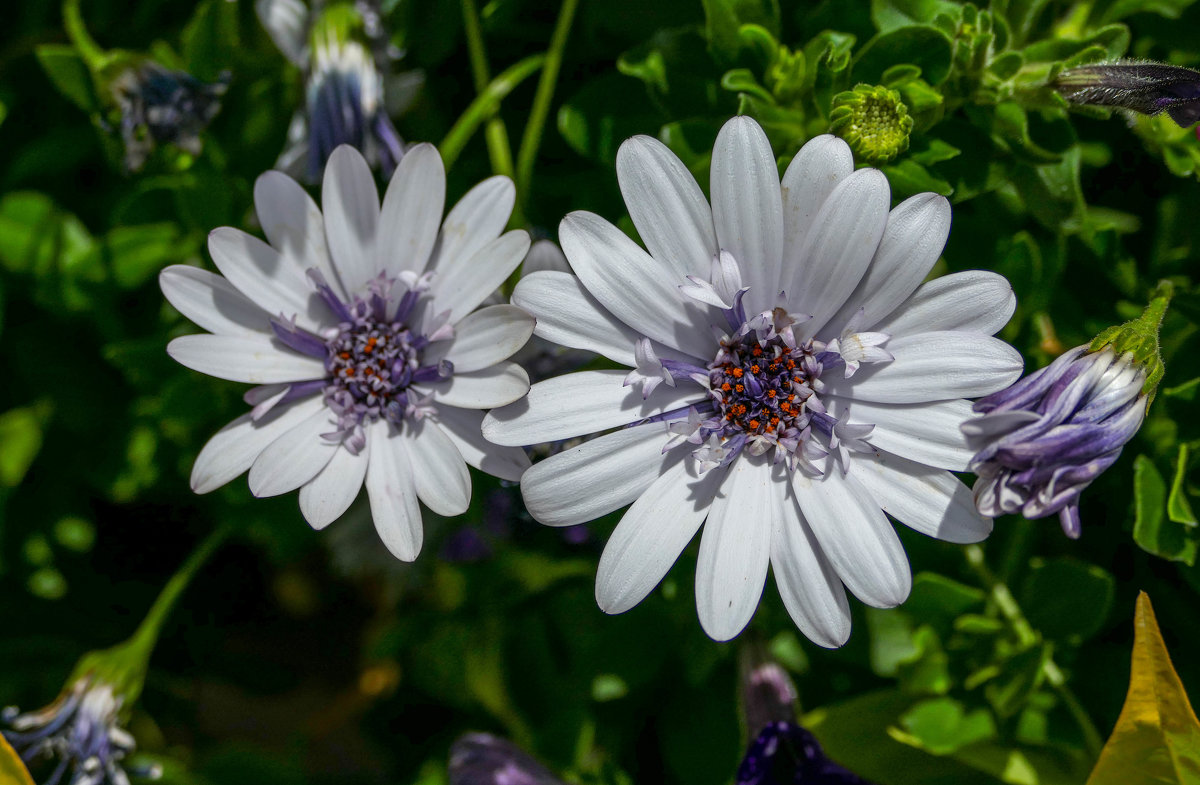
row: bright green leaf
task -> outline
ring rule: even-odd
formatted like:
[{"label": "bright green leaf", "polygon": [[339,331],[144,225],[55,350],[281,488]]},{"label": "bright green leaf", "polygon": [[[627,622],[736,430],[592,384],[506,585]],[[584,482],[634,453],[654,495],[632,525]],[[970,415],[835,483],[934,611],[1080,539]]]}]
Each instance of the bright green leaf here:
[{"label": "bright green leaf", "polygon": [[1166,517],[1167,491],[1166,483],[1150,458],[1139,454],[1134,463],[1135,522],[1133,533],[1134,540],[1143,550],[1166,559],[1194,565],[1197,554],[1197,541],[1188,535],[1188,530],[1183,525],[1172,522]]},{"label": "bright green leaf", "polygon": [[15,487],[21,482],[32,463],[41,449],[43,441],[43,431],[51,411],[48,404],[39,404],[10,410],[0,415],[0,487]]},{"label": "bright green leaf", "polygon": [[940,697],[919,702],[901,716],[900,723],[905,732],[901,733],[889,732],[891,736],[897,740],[928,751],[936,755],[947,755],[969,745],[992,738],[996,735],[996,726],[991,716],[985,709],[979,708],[967,712],[959,701],[948,697]]},{"label": "bright green leaf", "polygon": [[1179,449],[1176,466],[1176,472],[1168,498],[1167,509],[1169,519],[1174,522],[1194,526],[1199,523],[1191,507],[1186,490],[1186,474],[1188,466],[1189,449],[1187,443],[1181,443]]},{"label": "bright green leaf", "polygon": [[1191,784],[1200,780],[1200,726],[1183,685],[1171,662],[1148,596],[1143,591],[1138,597],[1135,614],[1135,632],[1129,688],[1123,709],[1092,773],[1086,785],[1156,785],[1162,783]]},{"label": "bright green leaf", "polygon": [[46,44],[37,47],[35,51],[38,61],[51,81],[61,94],[88,114],[100,111],[102,102],[96,96],[93,78],[86,64],[73,47],[63,45]]}]

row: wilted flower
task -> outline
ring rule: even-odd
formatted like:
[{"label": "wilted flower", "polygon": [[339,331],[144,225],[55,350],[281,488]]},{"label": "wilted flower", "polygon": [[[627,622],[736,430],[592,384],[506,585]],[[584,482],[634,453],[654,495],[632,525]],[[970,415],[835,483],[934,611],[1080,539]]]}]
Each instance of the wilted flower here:
[{"label": "wilted flower", "polygon": [[[277,167],[293,176],[317,182],[330,155],[339,146],[346,143],[363,153],[372,166],[379,166],[386,178],[393,172],[405,150],[401,139],[389,117],[385,89],[389,62],[397,55],[391,48],[382,29],[377,8],[366,0],[337,0],[323,4],[311,11],[302,0],[258,0],[256,6],[260,19],[285,56],[306,72],[305,107],[292,119],[287,147],[280,157]],[[397,95],[392,103],[406,102],[411,95]],[[394,82],[402,87],[415,80],[399,79]]]},{"label": "wilted flower", "polygon": [[120,130],[125,149],[125,166],[130,171],[139,171],[156,145],[171,144],[194,156],[200,154],[202,147],[201,133],[219,110],[221,97],[227,89],[229,77],[225,75],[216,83],[203,83],[186,72],[170,70],[153,61],[146,61],[139,65],[127,68],[111,83],[112,94],[120,112]]},{"label": "wilted flower", "polygon": [[262,175],[254,188],[257,213],[270,244],[229,227],[211,233],[208,247],[223,277],[189,266],[169,266],[159,277],[165,296],[180,312],[213,333],[175,338],[167,350],[186,367],[226,379],[259,385],[245,394],[252,411],[230,423],[206,444],[193,466],[192,489],[203,494],[249,470],[250,489],[258,496],[273,496],[300,488],[300,508],[311,526],[321,529],[343,514],[365,483],[376,529],[395,557],[411,562],[421,549],[423,534],[418,498],[439,515],[459,515],[467,509],[472,491],[466,463],[506,479],[517,480],[529,463],[523,450],[493,446],[480,433],[482,410],[514,401],[529,388],[523,369],[506,361],[532,334],[533,318],[512,304],[475,308],[513,272],[529,248],[528,235],[519,230],[502,234],[514,204],[514,185],[505,177],[491,177],[467,193],[442,221],[445,176],[441,158],[430,144],[414,146],[399,165],[381,206],[367,161],[354,149],[343,145],[330,159],[324,176],[323,214],[299,184],[277,171]]},{"label": "wilted flower", "polygon": [[1123,109],[1154,116],[1165,111],[1179,126],[1186,128],[1200,121],[1200,72],[1179,66],[1149,62],[1120,60],[1115,62],[1080,66],[1063,71],[1056,78],[1054,86],[1069,102]]},{"label": "wilted flower", "polygon": [[1048,366],[1024,378],[1004,390],[977,401],[974,408],[984,416],[965,422],[962,427],[977,452],[969,467],[979,477],[973,491],[978,509],[986,515],[1019,514],[1031,520],[1058,513],[1064,533],[1073,538],[1081,536],[1079,498],[1092,481],[1117,460],[1125,444],[1137,433],[1162,372],[1156,337],[1169,294],[1154,300],[1140,319],[1103,333],[1093,343],[1067,351]]},{"label": "wilted flower", "polygon": [[518,284],[513,300],[538,318],[535,333],[569,346],[598,352],[632,370],[581,371],[534,384],[527,398],[486,416],[483,433],[501,445],[527,445],[625,427],[537,463],[521,480],[526,506],[537,520],[556,527],[588,521],[632,503],[605,547],[597,575],[597,601],[605,612],[620,613],[639,603],[658,584],[703,523],[695,585],[702,628],[719,641],[736,636],[754,615],[770,564],[785,604],[798,626],[819,645],[838,646],[849,636],[850,615],[843,585],[873,607],[893,607],[905,599],[912,583],[907,557],[884,511],[925,534],[954,542],[976,542],[988,536],[992,522],[976,513],[968,490],[949,470],[962,471],[971,457],[958,426],[970,415],[968,397],[994,392],[1018,378],[1022,365],[1018,352],[990,335],[1006,323],[1015,305],[1010,285],[999,275],[969,271],[920,285],[941,253],[950,225],[950,204],[935,194],[916,195],[889,212],[888,180],[874,168],[855,171],[850,148],[832,136],[817,137],[796,154],[781,184],[767,136],[750,117],[729,120],[718,136],[712,158],[712,206],[680,160],[657,140],[640,136],[623,143],[616,162],[622,193],[648,253],[600,216],[576,211],[562,221],[559,239],[576,275],[551,271],[531,274]]},{"label": "wilted flower", "polygon": [[40,758],[56,759],[57,763],[42,785],[129,785],[129,774],[150,779],[160,775],[156,766],[128,768],[124,760],[135,750],[135,739],[123,726],[120,715],[125,699],[107,682],[88,674],[77,679],[55,702],[37,711],[20,713],[12,706],[0,713],[0,720],[8,727],[0,730],[26,765]]}]

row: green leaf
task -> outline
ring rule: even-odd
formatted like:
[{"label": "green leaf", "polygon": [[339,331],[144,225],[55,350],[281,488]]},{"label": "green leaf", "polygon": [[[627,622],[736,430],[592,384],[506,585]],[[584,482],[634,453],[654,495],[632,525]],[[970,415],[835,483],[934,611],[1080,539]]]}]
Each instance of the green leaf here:
[{"label": "green leaf", "polygon": [[1144,13],[1153,14],[1170,19],[1178,19],[1184,11],[1197,0],[1117,0],[1102,13],[1100,24],[1110,24],[1121,20],[1135,13]]},{"label": "green leaf", "polygon": [[904,732],[889,731],[889,735],[896,740],[927,751],[935,755],[948,755],[968,745],[994,738],[997,732],[996,725],[990,714],[982,707],[967,712],[960,701],[947,697],[939,697],[919,702],[901,716],[899,720]]},{"label": "green leaf", "polygon": [[1129,688],[1124,705],[1113,731],[1086,785],[1149,785],[1163,783],[1194,784],[1200,774],[1200,726],[1183,685],[1173,666],[1160,631],[1148,596],[1143,591],[1138,596],[1135,614],[1135,631]]},{"label": "green leaf", "polygon": [[945,196],[949,196],[954,193],[954,188],[950,183],[934,175],[917,161],[910,158],[905,158],[896,163],[882,166],[879,169],[886,175],[896,198],[902,198],[929,191]]},{"label": "green leaf", "polygon": [[887,69],[899,63],[909,63],[919,67],[924,79],[932,85],[940,84],[949,73],[952,56],[952,43],[944,33],[930,26],[906,26],[876,36],[866,43],[856,56],[851,67],[853,80],[877,85]]},{"label": "green leaf", "polygon": [[0,738],[0,783],[7,785],[34,785],[32,778],[17,754],[2,735]]},{"label": "green leaf", "polygon": [[185,69],[194,76],[205,81],[213,81],[228,67],[235,57],[240,46],[237,18],[237,4],[222,0],[206,0],[198,5],[194,15],[182,32],[181,39]]},{"label": "green leaf", "polygon": [[0,487],[14,487],[20,484],[42,447],[44,431],[52,410],[48,403],[40,403],[35,405],[12,409],[0,415]]},{"label": "green leaf", "polygon": [[962,14],[962,7],[957,3],[946,0],[871,0],[871,19],[880,33],[887,32],[900,27],[932,23],[939,14],[945,14],[956,19]]},{"label": "green leaf", "polygon": [[1188,465],[1189,449],[1187,443],[1181,443],[1179,449],[1176,466],[1176,471],[1168,499],[1167,510],[1169,519],[1174,522],[1194,526],[1200,523],[1192,510],[1185,485]]},{"label": "green leaf", "polygon": [[138,287],[155,275],[168,264],[181,261],[198,250],[191,244],[182,242],[178,224],[165,222],[135,226],[118,226],[107,234],[103,248],[110,257],[115,283],[120,287],[129,289]]},{"label": "green leaf", "polygon": [[772,93],[760,85],[752,72],[748,69],[734,69],[725,73],[721,80],[721,88],[734,92],[748,93],[764,103],[772,104],[776,102]]},{"label": "green leaf", "polygon": [[1030,623],[1047,638],[1068,641],[1075,645],[1097,633],[1104,623],[1112,603],[1114,592],[1114,581],[1111,575],[1100,567],[1068,558],[1046,560],[1035,560],[1022,586],[1021,604]]},{"label": "green leaf", "polygon": [[952,159],[960,155],[961,151],[957,148],[938,138],[924,138],[913,142],[908,153],[909,158],[924,166],[928,166]]},{"label": "green leaf", "polygon": [[710,50],[720,65],[727,66],[737,61],[743,43],[739,33],[742,24],[755,24],[764,28],[776,38],[780,36],[780,10],[778,0],[702,0],[706,19],[706,34]]},{"label": "green leaf", "polygon": [[1162,395],[1166,397],[1175,398],[1188,402],[1194,402],[1200,389],[1200,376],[1170,388],[1166,388],[1162,390]]},{"label": "green leaf", "polygon": [[85,62],[73,47],[64,45],[45,44],[37,47],[35,53],[40,64],[58,91],[82,110],[90,114],[101,111],[101,103],[96,94],[94,80]]},{"label": "green leaf", "polygon": [[1166,483],[1151,459],[1140,454],[1134,461],[1134,489],[1136,514],[1133,535],[1135,541],[1142,549],[1159,557],[1192,565],[1197,560],[1197,542],[1183,525],[1172,522],[1166,517],[1167,490]]},{"label": "green leaf", "polygon": [[985,695],[998,715],[1002,718],[1012,717],[1024,709],[1031,696],[1038,690],[1044,680],[1045,674],[1044,666],[1050,655],[1049,649],[1045,644],[1038,642],[1015,654],[1004,662],[1001,673],[995,678],[988,681],[985,687]]}]

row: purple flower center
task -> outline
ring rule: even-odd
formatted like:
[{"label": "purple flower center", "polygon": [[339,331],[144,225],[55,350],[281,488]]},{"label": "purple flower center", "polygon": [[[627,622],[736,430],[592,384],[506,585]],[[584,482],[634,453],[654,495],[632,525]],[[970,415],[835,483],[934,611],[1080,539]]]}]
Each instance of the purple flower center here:
[{"label": "purple flower center", "polygon": [[788,346],[779,334],[761,339],[752,329],[745,337],[722,342],[720,351],[709,366],[710,392],[723,423],[717,432],[724,436],[731,436],[738,432],[751,436],[777,437],[782,434],[800,431],[810,423],[807,402],[814,396],[810,381],[819,377],[822,368],[811,341],[797,346]]},{"label": "purple flower center", "polygon": [[382,274],[371,282],[366,297],[355,295],[348,304],[341,300],[316,269],[308,273],[321,297],[341,322],[320,340],[279,321],[273,322],[277,336],[294,349],[323,358],[328,376],[321,382],[326,405],[338,416],[338,429],[325,437],[343,442],[355,453],[363,444],[361,427],[382,417],[400,427],[405,419],[419,419],[435,411],[428,397],[421,397],[411,385],[445,380],[453,374],[453,364],[443,359],[426,365],[424,350],[433,342],[450,339],[455,333],[446,322],[446,314],[424,318],[426,334],[416,330],[408,324],[429,287],[432,273],[415,280],[400,282]]}]

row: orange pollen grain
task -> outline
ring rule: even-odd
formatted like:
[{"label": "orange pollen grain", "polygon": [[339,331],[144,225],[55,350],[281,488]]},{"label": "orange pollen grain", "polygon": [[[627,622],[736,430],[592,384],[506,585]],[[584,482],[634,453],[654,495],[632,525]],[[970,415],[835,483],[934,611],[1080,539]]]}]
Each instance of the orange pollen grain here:
[{"label": "orange pollen grain", "polygon": [[735,378],[741,378],[743,375],[743,369],[739,368],[733,368],[731,372]]}]

